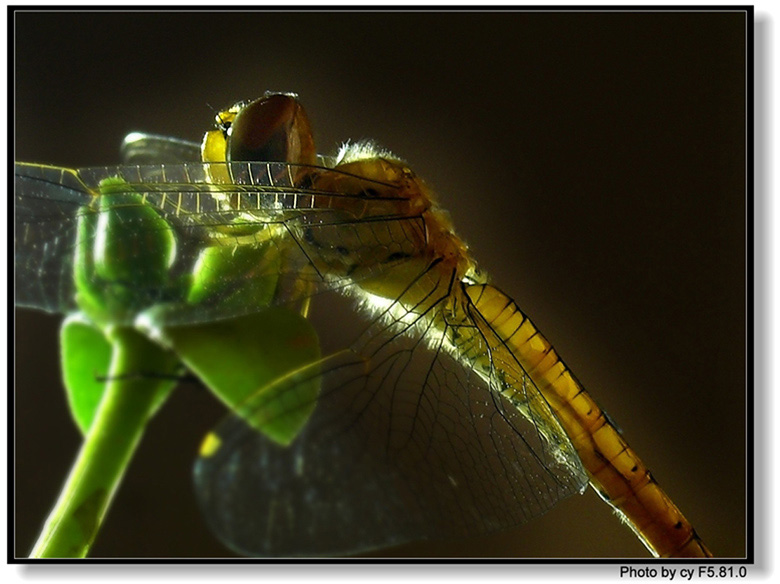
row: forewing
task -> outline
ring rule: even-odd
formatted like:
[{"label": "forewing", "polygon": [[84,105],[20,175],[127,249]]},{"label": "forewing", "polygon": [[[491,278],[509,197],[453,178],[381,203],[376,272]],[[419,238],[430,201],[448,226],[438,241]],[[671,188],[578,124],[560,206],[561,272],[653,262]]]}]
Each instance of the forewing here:
[{"label": "forewing", "polygon": [[[166,289],[134,290],[134,294],[147,297],[139,305],[156,311],[157,325],[208,321],[250,313],[264,307],[242,292],[262,278],[278,280],[278,293],[270,302],[297,300],[322,290],[342,287],[362,276],[355,271],[362,255],[385,244],[369,239],[379,230],[361,228],[362,224],[402,223],[405,227],[384,229],[402,240],[418,219],[408,217],[408,202],[402,198],[376,196],[376,188],[391,189],[395,187],[323,168],[271,163],[206,164],[202,163],[91,168],[77,171],[29,164],[15,165],[17,305],[64,313],[75,310],[73,268],[77,244],[93,248],[96,239],[77,240],[78,213],[100,214],[99,201],[130,194],[141,195],[138,203],[123,202],[111,210],[120,222],[134,222],[133,204],[151,206],[165,219],[176,240],[176,257],[170,269],[170,281],[200,283],[202,290],[196,301]],[[137,224],[135,241],[128,243],[127,249],[148,256],[141,248],[154,238],[144,238],[144,224]],[[111,194],[101,193],[100,184],[106,179],[121,179],[121,185],[113,184]],[[218,250],[221,256],[219,270],[202,258]],[[364,270],[365,275],[377,275],[384,266],[368,261]],[[340,190],[317,188],[317,183],[339,184]],[[351,185],[352,193],[343,193],[344,184]],[[134,286],[132,282],[112,284]],[[157,310],[164,304],[168,310]]]}]

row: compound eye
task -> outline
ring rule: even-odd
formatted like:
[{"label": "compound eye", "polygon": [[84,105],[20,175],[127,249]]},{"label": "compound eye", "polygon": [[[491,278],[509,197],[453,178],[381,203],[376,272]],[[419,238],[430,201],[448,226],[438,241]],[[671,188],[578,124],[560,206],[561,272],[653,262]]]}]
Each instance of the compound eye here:
[{"label": "compound eye", "polygon": [[261,161],[282,162],[298,164],[315,164],[316,154],[310,123],[302,106],[293,96],[282,94],[272,94],[249,103],[238,112],[230,127],[226,154],[228,162],[246,162]]}]

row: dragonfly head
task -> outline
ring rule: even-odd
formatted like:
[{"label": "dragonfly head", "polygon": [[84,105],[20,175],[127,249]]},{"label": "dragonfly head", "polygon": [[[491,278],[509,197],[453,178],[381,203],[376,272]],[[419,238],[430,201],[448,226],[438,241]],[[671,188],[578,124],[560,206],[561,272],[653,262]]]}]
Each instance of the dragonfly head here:
[{"label": "dragonfly head", "polygon": [[317,163],[316,151],[311,126],[303,107],[295,94],[267,92],[264,96],[254,101],[237,103],[216,115],[216,128],[205,134],[201,149],[203,162],[240,162],[271,161],[310,165]]}]

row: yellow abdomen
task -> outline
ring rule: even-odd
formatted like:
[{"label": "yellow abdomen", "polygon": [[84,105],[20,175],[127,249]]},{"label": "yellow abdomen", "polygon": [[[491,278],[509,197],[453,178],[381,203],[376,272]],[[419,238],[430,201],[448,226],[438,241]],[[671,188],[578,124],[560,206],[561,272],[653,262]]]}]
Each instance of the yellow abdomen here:
[{"label": "yellow abdomen", "polygon": [[649,471],[596,403],[585,391],[549,343],[509,297],[491,285],[476,285],[465,288],[468,297],[487,324],[513,354],[547,401],[573,444],[590,478],[590,484],[606,502],[610,504],[629,525],[652,553],[662,557],[708,557],[712,556],[689,522],[655,481]]}]

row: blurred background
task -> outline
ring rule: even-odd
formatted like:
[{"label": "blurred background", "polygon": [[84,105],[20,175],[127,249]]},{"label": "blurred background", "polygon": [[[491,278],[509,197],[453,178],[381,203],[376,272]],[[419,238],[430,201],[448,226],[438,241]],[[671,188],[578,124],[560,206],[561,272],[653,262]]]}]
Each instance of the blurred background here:
[{"label": "blurred background", "polygon": [[[146,131],[199,141],[212,124],[215,110],[271,90],[297,92],[308,111],[321,152],[331,153],[344,139],[372,138],[404,159],[434,187],[483,268],[533,319],[591,393],[621,426],[627,439],[717,556],[745,555],[746,487],[746,361],[745,16],[739,13],[391,12],[103,12],[15,12],[15,159],[77,168],[117,163],[119,142],[129,131]],[[193,493],[190,470],[201,439],[224,412],[207,392],[191,385],[181,387],[150,425],[92,552],[101,557],[217,557],[230,555],[202,523]],[[57,333],[61,317],[20,310],[16,311],[15,466],[15,554],[26,557],[78,450],[79,435],[69,416],[59,377]],[[647,557],[643,547],[591,490],[516,530],[465,541],[429,542],[387,551],[394,555],[528,557]]]}]

